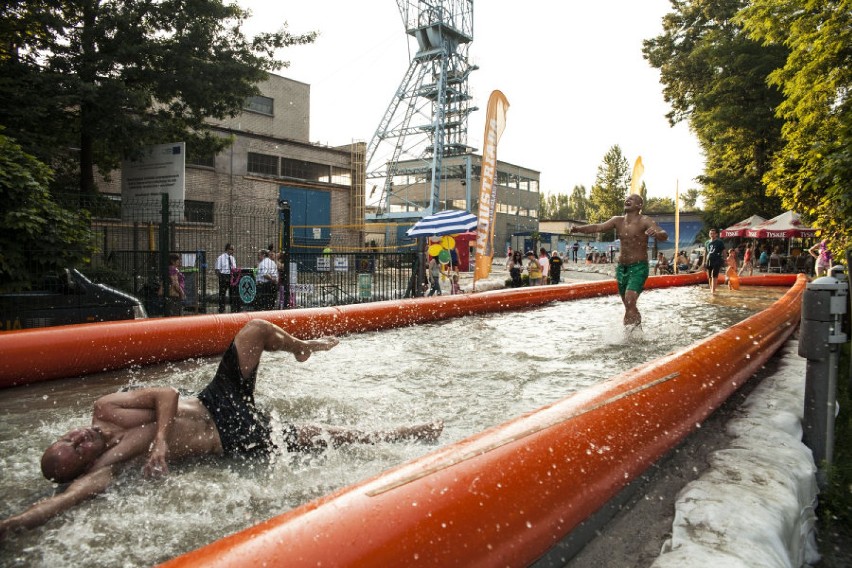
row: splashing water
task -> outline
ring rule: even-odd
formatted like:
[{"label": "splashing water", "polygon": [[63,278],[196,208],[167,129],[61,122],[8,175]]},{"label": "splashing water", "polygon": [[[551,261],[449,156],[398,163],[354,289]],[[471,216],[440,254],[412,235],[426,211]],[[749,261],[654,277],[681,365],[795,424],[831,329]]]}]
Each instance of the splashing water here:
[{"label": "splashing water", "polygon": [[[286,353],[265,353],[258,376],[257,400],[281,422],[312,422],[374,430],[443,418],[446,427],[438,445],[457,441],[717,332],[764,308],[786,290],[744,287],[730,298],[723,292],[710,299],[706,289],[687,287],[643,292],[638,303],[643,316],[641,336],[624,337],[622,303],[615,297],[556,303],[532,310],[476,316],[406,328],[351,335],[330,353],[319,353],[301,365]],[[412,442],[346,446],[313,454],[282,454],[270,464],[204,460],[172,465],[169,477],[155,482],[143,480],[138,467],[129,468],[106,494],[81,505],[40,528],[6,537],[0,566],[149,566],[203,545],[432,450],[436,447]],[[128,385],[169,385],[197,392],[211,379],[219,360],[213,357],[9,389],[0,400],[0,465],[4,477],[0,492],[0,515],[6,517],[51,494],[54,487],[40,476],[38,464],[43,449],[65,431],[89,422],[94,399]]]}]

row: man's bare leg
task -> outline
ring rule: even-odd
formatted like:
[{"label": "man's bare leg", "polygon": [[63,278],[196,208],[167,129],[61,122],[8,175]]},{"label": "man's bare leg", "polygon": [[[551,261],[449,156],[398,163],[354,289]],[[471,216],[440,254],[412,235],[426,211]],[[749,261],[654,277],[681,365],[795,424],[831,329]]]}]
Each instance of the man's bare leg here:
[{"label": "man's bare leg", "polygon": [[331,337],[309,340],[301,340],[291,335],[278,326],[264,320],[256,319],[248,322],[235,336],[234,342],[243,376],[249,376],[259,364],[261,356],[264,351],[286,351],[292,353],[298,361],[303,362],[307,360],[314,351],[330,350],[340,342],[335,338]]},{"label": "man's bare leg", "polygon": [[625,307],[625,313],[623,322],[625,326],[637,326],[641,324],[641,315],[637,307],[637,303],[639,294],[635,291],[631,290],[627,290],[623,298],[623,302]]},{"label": "man's bare leg", "polygon": [[295,444],[300,450],[325,449],[329,440],[334,448],[346,444],[374,444],[378,442],[395,442],[409,440],[428,442],[436,441],[441,434],[444,426],[442,419],[433,422],[396,428],[391,430],[370,432],[331,426],[305,425],[296,427],[296,437]]}]

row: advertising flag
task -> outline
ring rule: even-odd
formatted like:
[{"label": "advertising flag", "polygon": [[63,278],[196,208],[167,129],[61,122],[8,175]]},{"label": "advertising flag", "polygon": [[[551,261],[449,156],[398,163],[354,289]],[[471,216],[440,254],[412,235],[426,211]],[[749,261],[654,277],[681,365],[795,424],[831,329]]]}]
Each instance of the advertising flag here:
[{"label": "advertising flag", "polygon": [[481,167],[481,179],[479,201],[475,262],[474,280],[474,287],[477,280],[487,277],[490,272],[494,253],[493,244],[496,198],[494,187],[496,176],[496,159],[497,145],[505,127],[506,115],[509,104],[502,92],[496,90],[491,93],[487,108]]},{"label": "advertising flag", "polygon": [[631,185],[630,194],[641,194],[641,179],[644,173],[644,167],[641,156],[638,156],[635,162],[631,179]]}]

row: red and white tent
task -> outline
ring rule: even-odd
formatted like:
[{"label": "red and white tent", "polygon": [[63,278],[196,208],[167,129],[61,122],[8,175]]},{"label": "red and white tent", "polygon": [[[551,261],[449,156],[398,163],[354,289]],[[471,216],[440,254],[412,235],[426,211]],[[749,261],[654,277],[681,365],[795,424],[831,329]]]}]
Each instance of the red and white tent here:
[{"label": "red and white tent", "polygon": [[766,219],[758,215],[752,215],[752,216],[725,229],[721,231],[721,238],[745,237],[747,230],[753,228],[761,223],[766,221]]},{"label": "red and white tent", "polygon": [[776,217],[762,222],[754,227],[746,230],[745,236],[749,238],[794,238],[811,237],[815,235],[817,229],[804,227],[798,214],[792,211],[788,211]]}]

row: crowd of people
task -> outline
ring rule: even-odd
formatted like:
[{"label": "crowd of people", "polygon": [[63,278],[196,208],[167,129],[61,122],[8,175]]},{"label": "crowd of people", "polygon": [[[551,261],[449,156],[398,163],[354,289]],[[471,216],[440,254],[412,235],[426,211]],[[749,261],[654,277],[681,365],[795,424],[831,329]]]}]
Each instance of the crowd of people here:
[{"label": "crowd of people", "polygon": [[548,251],[545,247],[540,247],[538,255],[532,251],[528,251],[523,257],[519,251],[508,250],[506,265],[511,281],[511,287],[519,287],[523,285],[522,275],[525,270],[528,276],[528,286],[535,286],[560,283],[563,264],[563,260],[558,251]]}]

